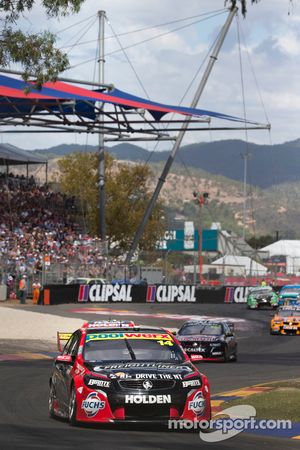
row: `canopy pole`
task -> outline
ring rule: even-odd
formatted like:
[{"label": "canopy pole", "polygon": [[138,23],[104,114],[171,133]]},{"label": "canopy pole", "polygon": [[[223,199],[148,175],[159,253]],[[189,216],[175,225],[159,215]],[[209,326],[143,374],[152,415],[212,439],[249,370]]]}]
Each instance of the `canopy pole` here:
[{"label": "canopy pole", "polygon": [[[104,141],[104,136],[103,132],[98,134],[99,158],[98,174],[99,176],[99,236],[104,244],[106,240],[106,229],[105,206],[105,164]],[[105,61],[104,56],[104,27],[106,15],[105,16],[105,11],[98,11],[99,23],[98,46],[99,44],[99,85],[104,83],[104,65]],[[100,113],[98,117],[99,124],[104,121],[104,115]],[[102,104],[102,108],[104,107]]]},{"label": "canopy pole", "polygon": [[[107,84],[95,82],[91,82],[84,80],[73,79],[71,78],[59,77],[58,76],[57,81],[61,81],[69,83],[81,84],[84,85],[101,87],[105,89],[111,90],[115,89],[113,84]],[[0,73],[5,73],[19,75],[23,76],[21,75],[25,74],[21,71],[16,71],[8,69],[0,68]],[[30,78],[35,78],[35,74],[29,74]]]},{"label": "canopy pole", "polygon": [[[134,253],[136,250],[141,237],[145,229],[147,223],[151,215],[161,190],[180,146],[190,121],[190,117],[187,117],[182,125],[173,147],[172,151],[167,160],[157,184],[154,192],[151,198],[141,222],[137,230],[130,248],[126,257],[125,264],[129,265]],[[238,10],[238,8],[234,6],[230,11],[225,23],[220,33],[215,45],[207,66],[190,107],[195,108],[205,87],[210,74],[215,63],[227,33],[232,22],[233,18]]]}]

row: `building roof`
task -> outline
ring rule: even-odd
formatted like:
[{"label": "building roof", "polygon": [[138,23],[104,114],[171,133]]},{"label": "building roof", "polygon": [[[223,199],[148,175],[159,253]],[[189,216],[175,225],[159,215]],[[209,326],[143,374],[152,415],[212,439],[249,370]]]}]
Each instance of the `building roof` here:
[{"label": "building roof", "polygon": [[0,165],[13,165],[36,164],[46,164],[48,160],[31,152],[23,150],[10,144],[0,144]]}]

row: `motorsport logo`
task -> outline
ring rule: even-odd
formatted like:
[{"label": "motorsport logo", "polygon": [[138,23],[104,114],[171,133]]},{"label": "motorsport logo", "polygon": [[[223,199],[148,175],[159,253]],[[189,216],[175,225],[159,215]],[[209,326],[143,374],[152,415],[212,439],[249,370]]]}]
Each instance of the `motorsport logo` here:
[{"label": "motorsport logo", "polygon": [[157,285],[159,286],[154,285],[150,285],[147,287],[146,302],[163,302],[161,303],[168,302],[189,302],[193,303],[196,302],[195,291],[195,286],[185,285]]},{"label": "motorsport logo", "polygon": [[99,284],[90,285],[80,285],[79,290],[78,298],[78,302],[110,302],[108,301],[117,302],[132,302],[132,298],[131,293],[132,285],[123,285]]},{"label": "motorsport logo", "polygon": [[[210,421],[206,420],[169,420],[168,424],[168,428],[172,430],[199,430],[199,436],[201,440],[210,443],[224,441],[237,435],[244,431],[249,432],[259,432],[263,430],[292,430],[292,422],[288,420],[260,419],[256,419],[256,409],[250,405],[239,405],[227,408],[224,410],[217,413]],[[194,398],[191,404],[191,408],[200,409],[200,404],[196,401],[194,405]]]}]

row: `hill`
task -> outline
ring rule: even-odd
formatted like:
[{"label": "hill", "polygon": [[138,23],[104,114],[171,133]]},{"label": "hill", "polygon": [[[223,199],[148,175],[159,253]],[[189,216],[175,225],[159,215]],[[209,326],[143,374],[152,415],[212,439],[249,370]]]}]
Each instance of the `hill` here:
[{"label": "hill", "polygon": [[[300,180],[299,172],[300,162],[300,139],[293,141],[275,145],[260,145],[249,143],[248,148],[250,154],[248,163],[249,171],[249,183],[260,188],[264,188],[283,183],[296,182]],[[223,176],[238,181],[243,181],[243,174],[244,160],[242,156],[246,150],[246,143],[241,140],[224,140],[207,143],[202,143],[187,145],[181,148],[176,160],[180,165],[183,161],[187,167],[198,168],[215,175]],[[108,149],[117,159],[140,162],[149,161],[155,163],[166,161],[169,151],[157,151],[152,153],[136,145],[125,143],[120,143]],[[33,151],[44,156],[57,157],[76,151],[97,151],[97,147],[72,144],[64,144],[46,149],[38,149]]]},{"label": "hill", "polygon": [[[192,220],[198,225],[209,227],[212,222],[220,222],[225,229],[241,233],[242,227],[244,196],[243,192],[244,188],[243,183],[221,176],[208,173],[200,169],[184,167],[178,164],[174,164],[161,192],[160,197],[166,205],[166,218],[171,228],[175,217],[179,217],[183,220]],[[300,190],[300,182],[285,183],[265,189],[257,187],[248,186],[247,215],[246,219],[248,235],[275,234],[277,230],[283,238],[300,238],[299,222],[300,218],[300,206],[299,202]],[[201,209],[194,203],[193,190],[203,192],[209,192],[209,204]],[[152,193],[162,170],[163,163],[150,164],[153,175],[149,183],[149,188]],[[49,174],[52,179],[58,179],[57,157],[49,162]]]}]

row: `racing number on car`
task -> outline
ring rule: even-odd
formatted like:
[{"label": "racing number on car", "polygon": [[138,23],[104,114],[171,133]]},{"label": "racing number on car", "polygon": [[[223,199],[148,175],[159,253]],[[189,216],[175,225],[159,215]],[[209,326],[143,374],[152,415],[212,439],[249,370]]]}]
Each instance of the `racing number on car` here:
[{"label": "racing number on car", "polygon": [[163,345],[173,346],[173,342],[170,340],[159,340],[157,341],[160,345],[165,346]]}]

